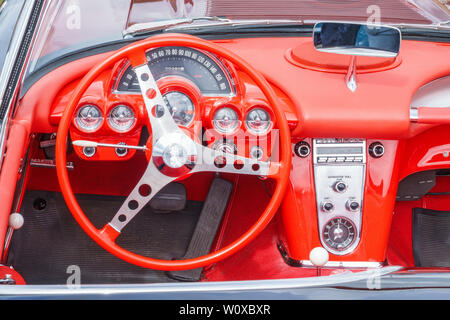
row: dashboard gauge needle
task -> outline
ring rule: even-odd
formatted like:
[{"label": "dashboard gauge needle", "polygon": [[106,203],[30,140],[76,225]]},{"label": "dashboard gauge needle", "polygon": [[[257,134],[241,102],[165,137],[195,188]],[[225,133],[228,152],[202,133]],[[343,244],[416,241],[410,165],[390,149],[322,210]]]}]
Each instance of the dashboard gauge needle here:
[{"label": "dashboard gauge needle", "polygon": [[100,143],[92,141],[82,140],[78,140],[71,142],[74,146],[95,148],[100,147],[118,148],[125,149],[132,149],[145,151],[148,149],[144,146],[134,146],[123,144],[114,144]]}]

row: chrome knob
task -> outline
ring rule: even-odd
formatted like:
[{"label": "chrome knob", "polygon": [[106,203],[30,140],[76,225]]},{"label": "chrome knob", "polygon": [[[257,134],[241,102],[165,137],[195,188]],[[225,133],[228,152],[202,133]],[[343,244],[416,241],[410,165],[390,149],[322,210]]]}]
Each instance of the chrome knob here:
[{"label": "chrome knob", "polygon": [[368,150],[370,155],[374,158],[379,158],[383,156],[385,151],[384,145],[379,142],[375,142],[370,145]]},{"label": "chrome knob", "polygon": [[303,141],[302,141],[300,142],[299,142],[295,145],[294,150],[295,154],[299,157],[304,158],[310,155],[311,151],[311,147],[310,146],[307,142]]},{"label": "chrome knob", "polygon": [[346,183],[342,181],[338,181],[333,185],[333,189],[335,192],[342,193],[346,191],[348,187]]},{"label": "chrome knob", "polygon": [[333,211],[334,209],[334,205],[333,203],[329,201],[326,201],[321,204],[321,210],[324,212],[329,213]]},{"label": "chrome knob", "polygon": [[346,206],[347,210],[351,212],[355,212],[359,211],[360,207],[360,203],[354,200],[348,200],[346,204]]},{"label": "chrome knob", "polygon": [[83,147],[83,153],[86,157],[90,157],[89,158],[94,156],[96,152],[96,148],[94,147]]}]

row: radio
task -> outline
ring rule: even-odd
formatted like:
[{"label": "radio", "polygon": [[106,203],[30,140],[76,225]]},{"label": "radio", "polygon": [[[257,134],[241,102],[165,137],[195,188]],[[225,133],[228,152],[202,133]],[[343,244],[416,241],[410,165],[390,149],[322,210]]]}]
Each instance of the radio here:
[{"label": "radio", "polygon": [[366,141],[362,139],[325,138],[327,139],[313,139],[313,154],[315,189],[320,240],[325,249],[336,255],[343,255],[351,253],[359,243],[363,208],[363,202],[366,160]]},{"label": "radio", "polygon": [[325,139],[315,139],[313,145],[314,164],[335,163],[365,163],[366,161],[365,144],[366,146],[365,140],[359,139],[346,139],[329,138]]}]

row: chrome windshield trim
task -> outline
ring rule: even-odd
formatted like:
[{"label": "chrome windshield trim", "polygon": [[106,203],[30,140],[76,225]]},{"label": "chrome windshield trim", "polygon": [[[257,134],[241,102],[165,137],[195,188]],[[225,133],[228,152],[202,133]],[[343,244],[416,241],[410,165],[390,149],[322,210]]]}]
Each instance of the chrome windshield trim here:
[{"label": "chrome windshield trim", "polygon": [[[23,7],[22,12],[26,13],[21,14],[16,26],[20,26],[19,29],[15,29],[6,55],[3,67],[0,73],[0,100],[2,104],[7,89],[10,76],[14,67],[16,57],[17,57],[23,38],[27,29],[27,23],[31,15],[35,1],[25,1]],[[8,121],[12,103],[10,102],[6,111],[4,118],[0,120],[0,170],[2,166],[6,142],[6,130],[8,126]]]},{"label": "chrome windshield trim", "polygon": [[210,23],[219,22],[224,22],[228,23],[232,20],[215,17],[200,17],[198,18],[185,18],[165,20],[143,23],[138,23],[131,26],[124,30],[123,33],[124,38],[128,36],[133,36],[149,32],[160,30],[164,30],[168,28],[180,25],[191,24],[197,21],[210,21]]},{"label": "chrome windshield trim", "polygon": [[370,269],[365,271],[354,273],[350,271],[334,275],[314,277],[272,280],[233,281],[221,282],[170,283],[156,284],[116,285],[82,285],[78,288],[71,288],[65,285],[36,285],[14,286],[0,286],[0,295],[16,296],[25,295],[31,296],[48,295],[68,295],[72,296],[95,295],[158,293],[206,292],[210,293],[215,292],[245,291],[264,290],[296,289],[312,287],[333,286],[346,283],[362,281],[370,281],[377,277],[382,277],[401,270],[404,268],[396,265],[387,267]]},{"label": "chrome windshield trim", "polygon": [[3,8],[4,8],[6,4],[9,0],[7,0],[3,1],[0,5],[0,12],[1,12]]},{"label": "chrome windshield trim", "polygon": [[[0,76],[0,97],[3,104],[5,97],[10,80],[10,77],[14,70],[17,58],[22,50],[22,44],[24,40],[29,34],[29,22],[34,19],[35,7],[38,1],[39,0],[35,0],[31,1],[25,1],[23,7],[22,11],[16,25],[17,27],[14,31]],[[0,121],[0,171],[2,166],[7,137],[6,135],[12,110],[13,103],[15,102],[22,84],[22,78],[24,74],[36,33],[34,33],[31,38],[29,47],[24,59],[23,63],[20,67],[19,74],[9,101],[3,117]],[[37,18],[37,26],[42,18],[42,10]],[[43,0],[43,9],[49,0]]]},{"label": "chrome windshield trim", "polygon": [[124,30],[123,33],[124,38],[154,31],[162,30],[166,31],[185,30],[214,26],[229,26],[252,25],[275,25],[294,24],[303,25],[303,20],[277,19],[244,19],[234,20],[217,17],[200,17],[198,18],[184,18],[178,19],[157,21],[148,23],[141,23],[133,25]]}]

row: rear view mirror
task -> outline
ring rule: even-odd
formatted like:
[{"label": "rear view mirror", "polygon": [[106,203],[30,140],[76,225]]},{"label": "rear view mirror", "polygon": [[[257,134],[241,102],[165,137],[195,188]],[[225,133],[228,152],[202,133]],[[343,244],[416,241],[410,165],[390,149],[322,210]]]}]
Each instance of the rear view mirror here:
[{"label": "rear view mirror", "polygon": [[319,51],[325,52],[358,56],[389,57],[396,57],[399,51],[401,39],[401,33],[399,29],[392,27],[376,25],[332,22],[321,22],[314,25],[313,38],[315,48]]}]

